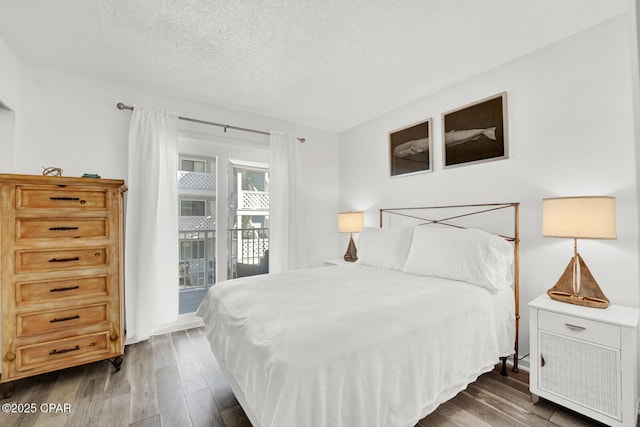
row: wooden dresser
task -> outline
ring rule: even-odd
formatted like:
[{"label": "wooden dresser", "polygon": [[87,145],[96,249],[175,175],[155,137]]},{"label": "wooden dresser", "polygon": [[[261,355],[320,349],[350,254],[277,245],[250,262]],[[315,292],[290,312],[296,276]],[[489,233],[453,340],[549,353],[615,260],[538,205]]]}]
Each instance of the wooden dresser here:
[{"label": "wooden dresser", "polygon": [[117,371],[122,361],[125,337],[123,308],[123,197],[126,187],[122,180],[16,175],[0,174],[0,240],[1,262],[0,267],[2,336],[0,383],[99,360],[112,359]]}]

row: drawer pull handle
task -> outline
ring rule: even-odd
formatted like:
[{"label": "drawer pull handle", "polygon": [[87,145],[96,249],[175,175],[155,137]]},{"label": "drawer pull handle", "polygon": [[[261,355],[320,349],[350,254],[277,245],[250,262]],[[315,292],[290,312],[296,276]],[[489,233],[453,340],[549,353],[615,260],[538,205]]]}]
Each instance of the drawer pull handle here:
[{"label": "drawer pull handle", "polygon": [[63,322],[77,319],[81,319],[80,318],[79,314],[74,316],[67,317],[61,318],[55,318],[49,321],[52,323]]},{"label": "drawer pull handle", "polygon": [[81,199],[78,197],[50,197],[50,200],[55,201],[79,201],[80,204],[86,204],[86,200]]},{"label": "drawer pull handle", "polygon": [[76,345],[76,346],[72,348],[68,348],[59,350],[55,349],[48,354],[50,355],[57,355],[62,354],[73,351],[76,351],[80,350],[80,346],[78,345]]},{"label": "drawer pull handle", "polygon": [[59,258],[61,259],[56,258],[50,259],[48,262],[52,263],[63,262],[79,261],[81,259],[78,257],[74,257],[72,258]]},{"label": "drawer pull handle", "polygon": [[76,286],[66,287],[56,288],[50,289],[50,292],[61,292],[73,290],[78,289],[81,287],[77,285]]},{"label": "drawer pull handle", "polygon": [[52,227],[48,229],[51,231],[62,231],[77,230],[80,228],[78,227]]},{"label": "drawer pull handle", "polygon": [[565,326],[571,330],[576,332],[580,332],[586,330],[586,327],[579,326],[567,323],[565,323]]}]

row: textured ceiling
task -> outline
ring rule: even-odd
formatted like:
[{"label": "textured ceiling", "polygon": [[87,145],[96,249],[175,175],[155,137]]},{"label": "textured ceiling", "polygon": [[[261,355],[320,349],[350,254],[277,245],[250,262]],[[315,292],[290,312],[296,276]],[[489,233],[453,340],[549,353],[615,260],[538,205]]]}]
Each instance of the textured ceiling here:
[{"label": "textured ceiling", "polygon": [[624,12],[628,0],[239,0],[0,0],[0,35],[23,62],[85,76],[132,85],[287,120],[327,130],[341,131],[456,82],[549,44]]}]

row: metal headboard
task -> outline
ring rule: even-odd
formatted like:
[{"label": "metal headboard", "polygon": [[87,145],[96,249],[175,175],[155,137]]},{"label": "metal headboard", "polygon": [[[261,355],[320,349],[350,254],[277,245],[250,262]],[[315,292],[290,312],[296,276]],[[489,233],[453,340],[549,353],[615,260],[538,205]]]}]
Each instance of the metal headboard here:
[{"label": "metal headboard", "polygon": [[[380,227],[383,227],[383,217],[385,213],[417,220],[424,221],[424,224],[436,224],[458,228],[468,228],[457,224],[452,224],[451,221],[470,216],[512,208],[514,210],[513,225],[513,235],[497,235],[514,244],[514,269],[513,273],[514,279],[515,319],[515,336],[513,372],[518,372],[519,321],[520,320],[519,299],[519,245],[520,241],[519,234],[519,202],[511,202],[509,203],[471,204],[461,205],[435,206],[415,207],[393,208],[380,209]],[[469,209],[471,210],[460,214],[437,219],[423,217],[420,211],[436,211],[445,209],[453,210],[458,209]]]}]

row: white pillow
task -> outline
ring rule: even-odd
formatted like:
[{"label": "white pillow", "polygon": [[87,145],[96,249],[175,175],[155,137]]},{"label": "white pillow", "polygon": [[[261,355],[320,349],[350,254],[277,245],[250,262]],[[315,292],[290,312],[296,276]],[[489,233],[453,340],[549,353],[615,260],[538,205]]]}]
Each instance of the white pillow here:
[{"label": "white pillow", "polygon": [[492,290],[498,290],[511,285],[512,281],[511,267],[514,259],[513,246],[501,237],[476,229],[465,229],[423,226],[417,226],[414,230],[411,247],[405,264],[402,271],[409,274],[439,277],[467,282]]},{"label": "white pillow", "polygon": [[358,259],[357,263],[364,265],[401,271],[405,263],[411,242],[412,235],[412,231],[411,227],[398,227],[396,228],[364,228],[360,233],[358,241],[357,253]]}]

